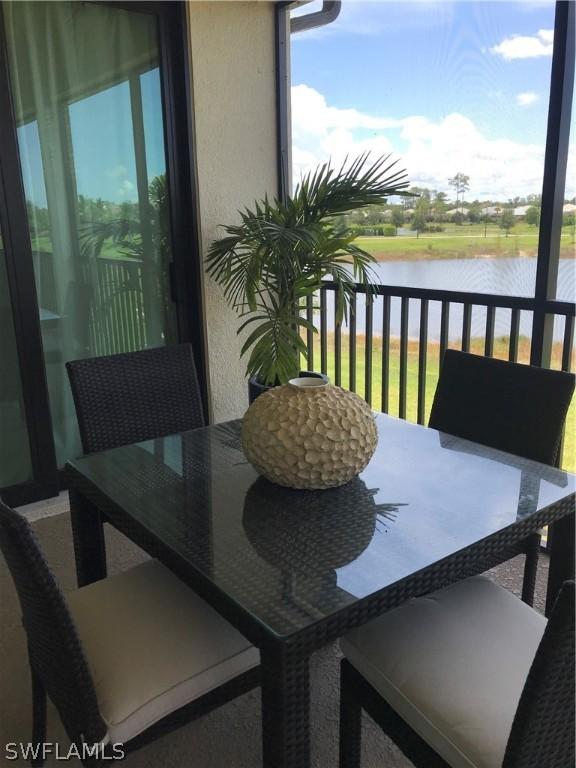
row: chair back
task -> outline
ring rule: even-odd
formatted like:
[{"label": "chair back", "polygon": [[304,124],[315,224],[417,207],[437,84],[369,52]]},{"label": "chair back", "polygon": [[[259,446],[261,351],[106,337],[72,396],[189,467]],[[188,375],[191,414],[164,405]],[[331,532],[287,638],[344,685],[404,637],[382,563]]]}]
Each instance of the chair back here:
[{"label": "chair back", "polygon": [[430,416],[429,427],[529,459],[552,465],[556,460],[566,415],[575,385],[575,376],[570,373],[529,366],[446,349]]},{"label": "chair back", "polygon": [[566,768],[575,764],[575,748],[574,739],[575,727],[574,702],[575,680],[575,582],[571,581],[564,584],[557,599],[525,684],[513,723],[503,763],[503,768]]},{"label": "chair back", "polygon": [[72,361],[66,364],[76,409],[83,450],[86,454],[194,429],[206,425],[195,366],[190,343],[133,352]]},{"label": "chair back", "polygon": [[0,500],[0,546],[15,584],[21,607],[23,624],[26,632],[31,666],[42,681],[46,691],[58,710],[70,738],[80,743],[82,736],[91,743],[104,739],[107,729],[99,713],[94,686],[80,642],[65,600],[28,521]]}]

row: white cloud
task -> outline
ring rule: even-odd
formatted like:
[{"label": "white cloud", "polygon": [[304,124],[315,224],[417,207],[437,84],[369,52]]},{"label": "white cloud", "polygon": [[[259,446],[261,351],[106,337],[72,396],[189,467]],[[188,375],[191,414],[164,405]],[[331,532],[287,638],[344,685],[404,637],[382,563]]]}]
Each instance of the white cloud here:
[{"label": "white cloud", "polygon": [[[322,94],[305,84],[292,87],[293,149],[294,182],[318,164],[330,159],[336,165],[365,151],[381,154],[391,152],[400,158],[398,165],[407,169],[411,184],[425,186],[454,194],[446,182],[459,171],[470,176],[469,199],[505,199],[541,192],[544,161],[544,145],[514,142],[508,138],[489,138],[465,115],[453,113],[435,121],[423,116],[408,116],[400,119],[367,114],[353,109],[342,109],[330,106]],[[576,152],[572,149],[568,167],[573,166]],[[567,196],[575,195],[575,190],[567,190]]]},{"label": "white cloud", "polygon": [[296,112],[296,119],[293,119],[293,131],[297,132],[300,127],[307,133],[316,133],[320,135],[327,129],[368,129],[379,130],[399,126],[400,121],[387,118],[371,116],[354,109],[342,109],[329,106],[324,96],[316,90],[303,84],[292,87],[292,107]]},{"label": "white cloud", "polygon": [[507,61],[519,59],[533,58],[552,55],[553,45],[553,30],[549,29],[541,29],[533,36],[514,35],[506,38],[500,43],[490,49],[491,53],[502,56]]},{"label": "white cloud", "polygon": [[515,98],[518,105],[523,107],[532,105],[539,99],[538,95],[534,92],[522,92],[517,94]]},{"label": "white cloud", "polygon": [[108,177],[112,179],[121,179],[126,176],[128,172],[126,167],[122,164],[118,164],[114,166],[106,169],[105,172]]},{"label": "white cloud", "polygon": [[135,190],[135,186],[133,182],[127,179],[122,181],[120,187],[116,190],[116,194],[120,197],[124,197],[131,198],[132,194],[131,193]]}]

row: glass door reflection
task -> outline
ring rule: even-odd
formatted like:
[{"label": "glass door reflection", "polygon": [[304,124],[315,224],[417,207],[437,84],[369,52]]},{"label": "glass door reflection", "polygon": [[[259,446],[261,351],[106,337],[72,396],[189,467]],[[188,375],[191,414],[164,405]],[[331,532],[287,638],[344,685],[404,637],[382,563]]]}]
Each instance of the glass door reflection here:
[{"label": "glass door reflection", "polygon": [[177,340],[176,314],[169,293],[170,238],[157,22],[155,16],[102,5],[71,2],[35,3],[5,3],[4,11],[21,162],[27,206],[55,444],[58,464],[81,452],[74,409],[65,371],[65,361],[157,346]]}]

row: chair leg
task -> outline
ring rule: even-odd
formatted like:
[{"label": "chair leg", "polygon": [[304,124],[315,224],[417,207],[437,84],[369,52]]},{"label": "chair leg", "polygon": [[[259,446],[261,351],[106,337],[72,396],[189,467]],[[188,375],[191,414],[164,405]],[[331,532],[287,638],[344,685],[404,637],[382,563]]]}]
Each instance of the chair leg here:
[{"label": "chair leg", "polygon": [[31,766],[43,766],[44,762],[42,748],[46,738],[46,692],[42,681],[31,666],[32,694],[32,712],[33,716],[32,737],[33,746],[38,749],[37,757],[31,760]]},{"label": "chair leg", "polygon": [[354,696],[354,686],[351,679],[352,671],[351,665],[344,659],[341,663],[340,690],[340,730],[339,753],[339,768],[360,768],[361,760],[361,723],[362,709],[360,704]]},{"label": "chair leg", "polygon": [[526,555],[522,591],[521,600],[533,607],[536,582],[537,572],[541,542],[541,537],[539,533],[535,533],[530,535],[526,541]]}]

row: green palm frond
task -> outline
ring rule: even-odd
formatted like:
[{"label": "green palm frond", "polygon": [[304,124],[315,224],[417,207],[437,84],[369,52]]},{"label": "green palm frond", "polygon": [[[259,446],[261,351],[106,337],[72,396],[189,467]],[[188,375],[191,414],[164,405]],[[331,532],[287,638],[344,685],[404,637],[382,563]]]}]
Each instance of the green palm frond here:
[{"label": "green palm frond", "polygon": [[206,256],[207,272],[223,287],[226,301],[242,315],[251,315],[238,332],[250,331],[242,347],[242,355],[248,354],[247,372],[266,384],[284,383],[298,372],[298,356],[307,350],[301,336],[302,328],[317,329],[299,316],[300,300],[317,292],[325,279],[330,278],[337,284],[336,313],[338,321],[344,320],[357,282],[369,287],[373,281],[373,256],[354,244],[355,234],[342,225],[342,215],[353,210],[384,203],[389,195],[407,195],[408,176],[389,155],[372,160],[367,153],[335,170],[329,163],[320,166],[301,180],[292,196],[285,201],[264,199],[239,212],[240,224],[225,226],[226,235],[212,243]]},{"label": "green palm frond", "polygon": [[126,243],[140,236],[140,226],[138,221],[128,218],[121,218],[103,222],[92,222],[81,227],[79,233],[79,240],[81,253],[83,257],[88,258],[96,256],[100,253],[105,242],[109,240],[115,244],[123,246]]}]

